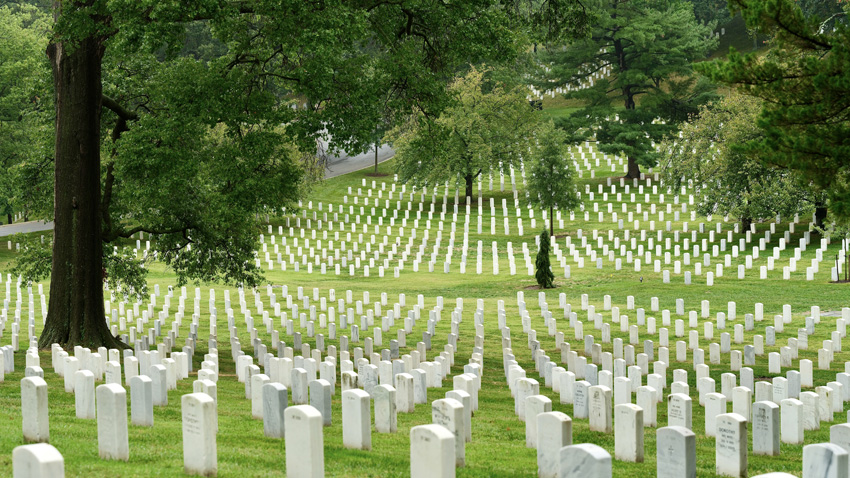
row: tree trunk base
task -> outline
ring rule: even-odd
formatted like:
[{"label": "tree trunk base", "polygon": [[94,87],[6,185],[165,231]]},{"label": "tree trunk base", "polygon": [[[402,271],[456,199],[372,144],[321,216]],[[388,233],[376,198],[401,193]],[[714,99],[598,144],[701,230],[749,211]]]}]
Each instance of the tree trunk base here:
[{"label": "tree trunk base", "polygon": [[634,159],[630,157],[628,160],[628,165],[627,172],[625,176],[626,179],[640,179],[641,174],[640,167]]},{"label": "tree trunk base", "polygon": [[[71,332],[68,328],[62,327],[51,327],[47,321],[45,327],[38,340],[38,349],[50,349],[54,343],[59,345],[65,349],[69,349],[78,345],[92,349],[100,347],[105,347],[108,349],[117,349],[121,350],[131,348],[131,346],[122,342],[116,337],[111,334],[105,322],[101,330],[90,331],[87,333],[80,331],[72,336]],[[100,330],[101,327],[94,327]]]},{"label": "tree trunk base", "polygon": [[815,212],[815,225],[821,229],[825,229],[825,224],[828,212],[828,208],[824,206],[817,206]]}]

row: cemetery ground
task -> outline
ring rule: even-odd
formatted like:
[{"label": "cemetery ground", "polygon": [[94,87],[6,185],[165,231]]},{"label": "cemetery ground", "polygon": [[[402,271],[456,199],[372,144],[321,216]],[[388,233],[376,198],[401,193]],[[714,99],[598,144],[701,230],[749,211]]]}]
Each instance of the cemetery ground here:
[{"label": "cemetery ground", "polygon": [[[709,357],[710,343],[720,342],[720,334],[725,332],[734,337],[734,326],[745,324],[745,314],[756,314],[756,303],[763,304],[763,320],[755,320],[753,330],[745,330],[740,340],[732,339],[731,350],[743,352],[745,345],[753,344],[756,335],[766,336],[765,327],[773,325],[775,316],[782,316],[789,305],[793,317],[776,336],[775,345],[766,345],[751,367],[754,381],[771,381],[774,376],[783,376],[790,370],[799,370],[799,360],[808,359],[814,363],[813,378],[815,386],[836,380],[836,373],[845,372],[844,364],[847,354],[838,347],[828,370],[818,370],[818,351],[823,341],[832,340],[842,308],[850,307],[850,290],[847,285],[830,283],[830,269],[838,252],[837,241],[827,245],[824,251],[815,252],[821,246],[821,237],[813,233],[806,251],[790,252],[804,237],[810,221],[803,217],[788,235],[787,250],[778,252],[779,257],[763,279],[759,278],[760,268],[766,265],[771,250],[789,227],[789,218],[783,218],[761,256],[753,259],[752,267],[744,269],[746,278],[738,279],[738,266],[746,263],[744,257],[772,227],[766,223],[757,224],[746,249],[737,252],[737,245],[746,235],[733,232],[734,219],[696,217],[692,221],[689,208],[676,221],[668,208],[666,218],[661,220],[654,207],[663,213],[676,193],[668,193],[654,180],[639,182],[647,190],[637,194],[637,200],[631,200],[620,184],[621,169],[596,164],[593,178],[586,169],[578,182],[589,216],[577,210],[573,220],[565,213],[563,226],[557,225],[553,243],[566,250],[567,239],[577,245],[582,242],[577,232],[581,229],[588,246],[575,248],[575,255],[564,254],[565,262],[552,261],[557,288],[545,290],[546,307],[556,320],[555,329],[579,356],[585,356],[585,339],[572,328],[559,296],[563,294],[571,312],[577,314],[572,322],[583,322],[583,335],[592,335],[601,352],[615,353],[613,342],[620,338],[624,347],[633,346],[632,356],[644,351],[644,340],[652,340],[654,358],[649,363],[659,360],[661,349],[660,329],[665,328],[669,331],[669,366],[666,371],[667,388],[661,394],[669,394],[675,368],[687,371],[687,381],[693,405],[692,428],[696,435],[697,477],[715,476],[715,438],[705,435],[705,408],[698,404],[697,373],[693,362],[694,351],[688,346],[686,361],[677,361],[677,341],[689,342],[696,330],[698,347],[704,351],[704,361],[720,393],[723,374],[731,371],[731,353],[719,353],[719,360],[712,363]],[[395,278],[393,267],[386,267],[381,278],[378,271],[382,258],[376,261],[367,278],[359,260],[353,277],[345,267],[339,275],[329,266],[323,275],[315,262],[310,272],[303,263],[297,272],[287,260],[287,271],[282,271],[279,262],[271,258],[274,267],[264,273],[285,313],[286,294],[291,295],[293,304],[303,305],[295,294],[299,287],[318,310],[322,299],[329,308],[345,298],[347,308],[354,308],[356,301],[364,301],[362,313],[353,318],[353,324],[361,324],[361,315],[386,298],[381,313],[375,313],[374,324],[359,332],[359,341],[352,339],[348,346],[354,358],[354,348],[365,347],[366,338],[373,338],[375,353],[389,347],[390,340],[397,337],[397,330],[405,328],[404,320],[420,299],[425,303],[420,316],[406,336],[406,346],[399,346],[399,356],[415,351],[428,325],[429,312],[434,312],[440,296],[444,302],[439,321],[434,323],[433,346],[421,360],[435,361],[444,348],[452,331],[452,314],[458,298],[462,298],[461,320],[457,325],[457,343],[449,373],[438,387],[427,388],[427,402],[416,404],[413,413],[398,413],[397,433],[371,433],[371,451],[348,449],[342,444],[341,359],[338,352],[332,410],[332,425],[323,429],[325,475],[330,476],[410,476],[410,427],[431,423],[431,402],[444,397],[453,389],[452,377],[464,373],[464,367],[474,356],[475,338],[483,327],[483,348],[479,406],[471,420],[471,441],[465,444],[465,466],[457,468],[457,476],[497,476],[512,477],[537,475],[537,455],[535,449],[526,447],[526,425],[514,412],[515,403],[506,377],[503,353],[503,333],[499,326],[499,301],[504,301],[504,321],[510,329],[511,349],[517,363],[526,373],[526,377],[538,380],[540,393],[551,399],[553,411],[561,411],[572,418],[572,444],[590,443],[598,445],[614,456],[614,434],[591,431],[587,418],[575,418],[573,404],[564,403],[536,368],[529,345],[534,339],[556,365],[568,368],[556,346],[556,333],[550,333],[544,309],[539,305],[537,285],[520,248],[524,242],[532,258],[536,252],[534,237],[544,226],[538,210],[535,225],[530,227],[520,176],[517,171],[519,205],[515,206],[510,183],[500,192],[498,177],[491,191],[485,180],[477,186],[483,190],[485,214],[490,209],[489,202],[492,197],[498,211],[495,235],[491,234],[490,221],[485,219],[483,232],[476,232],[475,212],[479,203],[476,197],[472,206],[469,233],[469,250],[473,251],[478,240],[485,244],[478,254],[484,266],[478,275],[474,259],[461,274],[458,256],[445,266],[443,259],[446,253],[445,242],[440,244],[433,272],[429,272],[427,257],[431,251],[441,208],[447,203],[446,226],[440,225],[444,241],[448,239],[454,206],[454,189],[449,187],[446,196],[441,185],[432,203],[432,190],[423,199],[418,190],[412,197],[413,213],[423,201],[426,214],[432,204],[436,205],[430,239],[417,272],[408,259]],[[89,474],[119,476],[183,476],[183,452],[180,396],[193,392],[193,382],[208,352],[210,289],[215,289],[214,305],[217,311],[218,367],[217,396],[217,468],[219,476],[282,476],[286,475],[285,440],[264,437],[263,420],[252,419],[252,401],[245,398],[245,385],[236,379],[236,365],[232,358],[224,291],[228,289],[235,320],[235,333],[245,354],[253,356],[253,363],[263,368],[255,354],[245,317],[240,310],[238,289],[217,284],[188,284],[185,291],[186,312],[178,326],[179,334],[174,350],[179,352],[190,330],[195,288],[200,288],[200,316],[197,341],[189,377],[177,381],[176,389],[168,391],[168,406],[154,406],[154,427],[129,426],[129,461],[105,460],[98,457],[98,433],[96,420],[76,419],[74,394],[64,391],[64,380],[53,371],[51,350],[39,351],[40,362],[48,386],[50,443],[63,454],[67,476],[81,476]],[[304,244],[304,238],[311,239],[311,245],[321,248],[316,242],[326,230],[329,238],[322,241],[327,245],[337,231],[342,237],[351,232],[350,246],[358,242],[361,251],[373,236],[377,236],[373,249],[389,235],[388,246],[393,244],[393,234],[385,234],[388,225],[371,225],[381,217],[385,222],[393,215],[380,216],[387,203],[393,208],[400,197],[386,198],[392,187],[393,175],[383,178],[368,177],[368,169],[323,182],[304,202],[304,210],[286,218],[271,218],[271,235],[267,230],[257,231],[264,236],[263,243],[271,249],[270,237],[276,236],[275,248],[283,247],[282,236],[287,239],[286,247],[304,246],[304,255],[310,246]],[[663,238],[657,241],[662,253],[640,239],[652,253],[653,262],[662,258],[664,252],[672,252],[672,232],[667,232],[665,222],[670,221],[670,231],[679,231],[674,244],[679,248],[685,238],[690,239],[701,221],[706,226],[690,244],[697,245],[711,236],[707,253],[731,232],[734,239],[723,244],[725,250],[713,255],[708,265],[698,274],[693,265],[704,261],[702,251],[692,259],[693,263],[675,272],[673,262],[682,260],[683,251],[691,250],[686,246],[661,264],[644,263],[640,272],[623,256],[619,270],[607,252],[611,241],[608,230],[625,244],[624,231],[630,229],[632,239],[641,233],[631,229],[631,219],[623,229],[613,220],[605,203],[613,203],[612,210],[625,216],[622,204],[636,216],[649,239],[657,238],[658,231],[664,231]],[[26,319],[29,315],[27,288],[21,284],[21,349],[14,355],[15,367],[0,385],[0,409],[6,411],[0,421],[0,475],[12,476],[12,449],[24,443],[21,431],[21,381],[26,364]],[[752,453],[753,427],[748,423],[748,472],[750,476],[781,470],[801,477],[803,445],[782,444],[779,456],[759,456]],[[644,461],[639,464],[613,459],[613,475],[617,477],[654,476],[656,468],[656,429],[668,425],[666,399],[657,404],[657,428],[644,428]],[[279,340],[293,347],[294,337],[288,334],[281,318],[274,315],[265,284],[254,291],[244,290],[246,306],[254,318],[258,336],[271,354],[278,355],[270,343],[270,335],[256,306],[255,293],[269,313],[273,328],[279,332]],[[821,316],[808,340],[808,349],[800,349],[791,366],[783,366],[781,374],[769,373],[768,356],[787,346],[789,338],[798,339],[798,329],[806,329],[806,318],[813,315],[812,306],[818,306]],[[163,322],[163,336],[175,322],[174,309],[182,293],[173,274],[157,262],[151,265],[149,294],[153,294],[157,285],[160,294],[154,307],[157,316],[163,309],[163,301],[169,286],[174,286],[169,315]],[[321,230],[314,219],[307,226],[306,221],[316,211],[320,217],[319,203],[332,205],[345,229]],[[805,430],[805,444],[830,442],[830,425],[847,422],[844,407],[831,422],[820,422],[820,430]],[[0,345],[10,345],[16,304],[16,284],[12,278],[11,297],[2,296],[5,287],[0,286],[0,298],[8,298],[9,319],[0,340]],[[373,329],[381,326],[381,320],[400,300],[399,294],[404,294],[406,303],[398,306],[402,312],[395,325],[383,333],[380,346]],[[317,326],[315,332],[323,334],[325,355],[331,345],[342,351],[340,335],[352,336],[350,327],[336,330],[336,338],[331,338],[328,329]],[[363,218],[370,216],[370,225],[356,223],[353,227],[343,220],[341,208],[348,214],[350,206],[364,209]],[[589,317],[589,305],[610,327],[610,340],[606,340]],[[42,312],[39,306],[38,286],[34,285],[34,337],[39,335],[42,325]],[[737,257],[727,259],[732,263],[721,268],[724,275],[713,278],[713,285],[707,285],[707,274],[714,273],[735,244]],[[309,337],[296,316],[290,315],[295,331],[303,334],[303,342],[317,348],[317,337]],[[15,252],[7,250],[5,242],[0,249],[0,271],[8,271]],[[456,249],[462,240],[466,204],[460,204],[458,215]],[[637,328],[623,331],[613,319],[614,307]],[[783,268],[794,254],[799,254],[798,267],[794,272],[788,271],[789,279],[783,279]],[[503,229],[501,204],[503,199],[507,201],[508,233]],[[604,204],[599,196],[610,193],[609,179],[623,198],[617,199],[614,192]],[[421,244],[425,225],[406,228],[408,235],[414,227],[418,232],[414,244]],[[806,266],[821,257],[820,267],[807,278]],[[516,213],[519,208],[525,221],[523,235],[518,232]],[[484,301],[480,316],[482,327],[477,329],[474,316],[480,300]],[[648,212],[652,208],[649,220],[633,208],[637,202]],[[676,320],[684,320],[684,333],[680,338],[675,331]],[[730,314],[724,329],[719,327],[718,313]],[[491,241],[497,242],[497,274],[491,250]],[[605,253],[591,234],[595,228],[603,240]],[[675,205],[676,210],[687,203],[687,194],[681,194]],[[381,171],[392,172],[393,160],[380,164]],[[713,338],[706,338],[705,323],[712,323]],[[600,223],[593,202],[600,203],[598,208],[606,217]],[[698,315],[696,328],[689,325],[692,310]],[[521,315],[527,309],[529,322],[525,332]],[[691,283],[686,286],[683,271],[691,272]],[[519,259],[509,258],[508,242]],[[405,201],[412,199],[409,186],[402,197]],[[110,303],[110,308],[117,308],[120,297],[115,297]],[[141,310],[148,310],[149,296],[141,303]],[[124,334],[135,320],[130,320],[119,333]],[[398,243],[403,247],[410,239],[406,234]],[[570,266],[569,278],[565,278],[564,262]],[[518,292],[524,296],[524,306],[518,303]],[[595,259],[597,252],[602,260],[600,270]],[[130,388],[126,384],[128,408],[130,404]],[[654,318],[655,331],[650,331],[650,318]],[[136,240],[126,241],[129,248],[136,246]],[[645,255],[636,253],[632,259],[643,259]],[[595,200],[588,194],[586,187],[597,196]],[[374,199],[368,205],[362,204],[365,198]],[[145,325],[145,336],[154,321]],[[329,314],[325,309],[319,309],[316,314]],[[736,386],[742,383],[737,370]],[[731,397],[726,411],[732,412]],[[509,272],[514,261],[515,276]],[[643,309],[644,317],[639,318],[638,309]],[[645,370],[641,384],[647,384]],[[581,254],[583,268],[576,260]],[[259,260],[262,266],[267,268],[267,261]],[[125,305],[130,310],[135,299]],[[633,404],[635,400],[633,391],[629,396]],[[263,249],[258,249],[260,259],[264,254]],[[586,293],[587,302],[584,306],[582,297]],[[636,329],[639,339],[632,340]],[[811,387],[803,387],[803,391],[813,391]],[[684,223],[689,223],[689,229],[684,231]],[[8,282],[4,272],[2,282]],[[370,293],[367,301],[363,293]],[[379,210],[370,214],[372,207]],[[346,292],[351,291],[351,302]],[[398,256],[389,263],[398,262]],[[584,254],[592,249],[593,255]],[[669,282],[664,279],[669,273]]]}]

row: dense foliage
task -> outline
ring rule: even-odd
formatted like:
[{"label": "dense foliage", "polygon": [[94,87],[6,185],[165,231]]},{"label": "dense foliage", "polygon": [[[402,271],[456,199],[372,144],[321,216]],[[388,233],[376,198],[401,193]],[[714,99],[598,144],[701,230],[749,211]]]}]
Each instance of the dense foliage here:
[{"label": "dense foliage", "polygon": [[526,99],[526,89],[488,80],[487,69],[473,67],[467,74],[454,80],[447,88],[454,101],[436,119],[420,113],[407,117],[407,122],[389,135],[396,150],[400,180],[419,185],[458,180],[465,188],[467,197],[473,197],[473,182],[483,173],[508,172],[511,167],[518,167],[523,156],[529,152],[535,144],[533,134],[540,125],[540,114],[533,110]]},{"label": "dense foliage", "polygon": [[731,0],[730,5],[741,12],[749,26],[773,35],[772,48],[766,56],[745,55],[732,51],[726,60],[699,65],[699,69],[717,81],[737,86],[743,93],[764,99],[758,123],[764,134],[744,143],[744,150],[758,155],[767,164],[796,171],[829,196],[829,209],[837,220],[850,221],[850,29],[847,25],[846,10],[827,19],[814,15],[807,16],[793,0]]},{"label": "dense foliage", "polygon": [[[712,34],[714,24],[701,24],[695,20],[691,4],[675,0],[609,0],[602,3],[590,36],[572,43],[565,47],[555,46],[541,52],[540,59],[546,70],[541,88],[571,87],[565,94],[567,99],[578,100],[583,107],[560,124],[569,132],[578,132],[576,143],[595,135],[601,151],[610,154],[621,154],[628,157],[629,164],[628,177],[639,177],[641,167],[653,167],[658,159],[653,143],[677,131],[679,123],[695,112],[698,106],[715,97],[711,85],[693,74],[692,62],[703,59],[717,44]],[[586,128],[588,124],[599,125],[596,129]]]},{"label": "dense foliage", "polygon": [[704,215],[721,214],[739,218],[745,231],[753,221],[771,219],[778,215],[788,217],[812,207],[821,198],[793,172],[767,165],[751,152],[742,151],[734,145],[759,139],[764,135],[756,125],[762,102],[752,97],[733,93],[718,102],[702,108],[698,117],[683,125],[681,138],[663,145],[661,149],[667,154],[664,163],[665,178],[676,189],[693,184],[698,194],[697,213]]},{"label": "dense foliage", "polygon": [[565,144],[566,134],[549,122],[542,125],[536,136],[538,138],[535,156],[526,164],[528,195],[529,203],[547,211],[550,225],[550,234],[554,234],[554,208],[563,211],[569,211],[579,206],[580,202],[575,185],[573,169],[573,162],[569,149]]}]

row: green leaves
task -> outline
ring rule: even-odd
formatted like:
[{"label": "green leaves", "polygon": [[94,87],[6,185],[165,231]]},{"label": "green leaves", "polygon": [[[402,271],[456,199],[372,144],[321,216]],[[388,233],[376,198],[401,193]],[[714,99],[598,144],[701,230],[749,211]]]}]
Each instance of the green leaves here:
[{"label": "green leaves", "polygon": [[522,156],[532,145],[534,132],[539,125],[539,116],[530,106],[521,87],[509,88],[500,83],[490,83],[486,76],[488,70],[473,67],[465,76],[456,79],[447,87],[453,101],[438,118],[429,118],[421,114],[409,117],[407,123],[389,134],[396,151],[400,180],[419,184],[432,184],[459,179],[467,188],[467,194],[471,194],[472,181],[483,173],[509,170],[510,165],[517,165]]},{"label": "green leaves", "polygon": [[[533,153],[526,164],[527,175],[528,197],[531,204],[535,205],[551,214],[554,208],[564,211],[569,211],[579,206],[580,201],[576,193],[572,164],[572,158],[566,143],[566,134],[550,122],[542,124],[537,134],[537,147],[531,149]],[[554,225],[554,219],[550,217],[550,223]]]},{"label": "green leaves", "polygon": [[554,287],[553,283],[554,279],[554,275],[551,270],[549,257],[550,249],[550,240],[548,231],[544,229],[539,236],[539,249],[535,261],[536,270],[535,277],[540,288],[550,288]]},{"label": "green leaves", "polygon": [[847,140],[850,135],[850,31],[846,22],[805,15],[798,4],[790,0],[735,0],[729,4],[742,12],[748,26],[774,35],[772,48],[766,56],[760,57],[731,52],[727,60],[699,65],[699,69],[714,80],[736,86],[744,93],[765,100],[758,121],[764,136],[746,143],[745,151],[758,154],[768,164],[795,170],[829,196],[830,209],[840,220],[850,221],[850,145]]},{"label": "green leaves", "polygon": [[[692,78],[691,63],[704,57],[717,43],[710,35],[714,24],[704,25],[696,22],[690,4],[673,0],[644,0],[638,1],[610,0],[599,6],[599,21],[588,38],[571,43],[564,48],[550,48],[540,55],[541,61],[551,70],[544,75],[546,82],[539,85],[544,88],[569,85],[572,89],[565,96],[586,106],[561,125],[568,131],[584,132],[576,141],[596,135],[600,151],[610,154],[622,154],[641,165],[650,167],[656,165],[657,157],[652,144],[676,131],[675,125],[695,111],[697,106],[710,99],[706,83]],[[599,126],[596,130],[587,128],[588,124]]]},{"label": "green leaves", "polygon": [[682,139],[662,144],[661,150],[665,151],[664,172],[674,189],[693,184],[698,194],[697,212],[704,215],[719,213],[741,219],[745,226],[753,221],[771,219],[777,215],[788,216],[809,209],[821,199],[810,186],[789,170],[776,168],[763,163],[763,157],[745,145],[763,140],[763,132],[757,127],[757,118],[763,103],[755,98],[739,94],[731,94],[722,100],[701,109],[699,118],[682,126]]}]

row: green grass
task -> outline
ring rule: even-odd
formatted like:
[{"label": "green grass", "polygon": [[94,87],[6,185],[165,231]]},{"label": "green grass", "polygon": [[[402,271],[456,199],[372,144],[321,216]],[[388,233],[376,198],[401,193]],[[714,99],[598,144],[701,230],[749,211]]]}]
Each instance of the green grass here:
[{"label": "green grass", "polygon": [[[268,284],[289,285],[289,294],[295,295],[298,286],[310,295],[318,287],[323,298],[331,288],[344,299],[344,290],[354,291],[355,301],[369,290],[372,302],[380,300],[380,292],[388,292],[390,304],[403,292],[408,297],[403,316],[421,293],[429,310],[445,296],[445,306],[428,359],[439,353],[450,331],[450,314],[456,297],[465,298],[453,375],[461,373],[473,350],[475,299],[484,299],[484,369],[478,410],[472,420],[473,442],[466,445],[466,467],[458,469],[458,477],[536,477],[536,451],[524,447],[524,424],[513,415],[513,402],[503,373],[501,335],[497,321],[497,300],[504,300],[513,351],[528,377],[543,380],[535,372],[518,313],[517,292],[523,291],[537,338],[553,360],[560,361],[554,339],[547,334],[536,298],[533,276],[527,276],[519,253],[517,276],[509,276],[506,255],[508,241],[520,252],[522,241],[533,251],[534,235],[542,227],[538,211],[538,228],[532,229],[524,208],[525,235],[517,235],[515,210],[509,181],[505,192],[490,192],[484,180],[484,198],[496,197],[499,224],[496,237],[489,234],[488,220],[483,234],[475,233],[475,218],[471,221],[470,248],[484,240],[484,275],[474,274],[474,251],[466,274],[459,274],[459,250],[452,259],[451,273],[444,275],[440,259],[432,274],[424,264],[418,273],[412,272],[409,258],[399,278],[392,278],[392,270],[383,278],[270,270]],[[734,324],[742,324],[744,313],[753,313],[755,302],[764,303],[765,321],[757,323],[755,331],[746,333],[744,343],[751,343],[786,303],[793,307],[794,322],[777,335],[777,346],[766,347],[765,353],[776,352],[795,335],[812,305],[819,305],[824,313],[850,306],[850,286],[828,283],[829,261],[824,262],[814,281],[805,281],[805,265],[814,257],[814,246],[804,252],[791,281],[781,280],[781,271],[770,272],[770,279],[758,280],[758,266],[766,262],[767,251],[757,260],[746,281],[737,280],[736,264],[743,263],[741,256],[712,287],[706,286],[704,276],[694,276],[694,284],[685,287],[681,274],[666,285],[649,265],[636,273],[629,263],[617,272],[607,260],[601,271],[588,261],[582,270],[570,260],[572,277],[564,280],[561,269],[555,266],[557,288],[545,292],[550,310],[559,318],[558,294],[563,293],[589,334],[601,338],[580,308],[582,293],[610,321],[610,312],[603,311],[603,296],[610,295],[612,304],[633,320],[636,312],[626,308],[626,297],[634,295],[636,305],[658,319],[660,329],[662,313],[650,311],[651,298],[658,297],[660,309],[671,309],[673,319],[687,318],[687,311],[699,311],[701,300],[710,300],[710,319],[700,319],[700,346],[708,352],[708,340],[702,338],[702,323],[727,311],[727,301],[737,302],[737,320],[726,322],[730,334]],[[169,406],[155,409],[155,426],[152,428],[130,427],[130,462],[103,461],[97,455],[96,421],[76,420],[73,395],[65,393],[62,381],[50,367],[50,351],[40,352],[49,388],[51,442],[65,457],[66,475],[79,476],[85,473],[110,476],[182,476],[182,434],[181,434],[180,395],[191,392],[193,378],[181,381],[177,390],[169,392]],[[229,351],[223,289],[230,289],[238,335],[245,353],[253,352],[234,288],[202,283],[200,336],[193,362],[197,371],[207,347],[209,288],[216,288],[221,379],[218,382],[218,476],[284,476],[286,467],[283,441],[264,438],[261,421],[251,419],[250,401],[244,399],[244,385],[235,380],[235,368]],[[409,476],[409,428],[430,422],[430,405],[417,405],[415,414],[398,414],[398,432],[387,436],[372,431],[373,451],[367,452],[344,449],[341,438],[340,392],[338,388],[333,403],[333,426],[324,429],[326,476],[375,477]],[[0,385],[0,407],[7,412],[0,418],[0,475],[11,475],[11,450],[22,443],[19,382],[23,375],[24,353],[16,354],[16,370]],[[696,375],[690,363],[675,363],[675,340],[678,340],[670,327],[671,364],[667,383],[672,382],[672,369],[682,368],[688,371],[693,407],[693,425],[697,436],[698,477],[714,476],[714,439],[704,436],[704,410],[696,404]],[[369,169],[326,181],[310,193],[314,212],[320,202],[338,205],[350,186],[355,195],[364,178],[370,184],[392,183],[392,177],[368,177]],[[780,457],[748,456],[750,476],[780,470],[800,476],[802,447],[783,444]],[[614,477],[653,476],[655,469],[655,429],[645,429],[645,462],[641,465],[614,461]],[[566,223],[559,235],[569,234],[574,242],[578,229],[613,228],[618,238],[623,236],[606,212],[606,223],[598,224],[591,202],[585,198],[591,221],[585,221],[582,213]],[[595,443],[613,454],[613,436],[589,431],[587,420],[573,420],[573,443]],[[824,317],[809,341],[809,350],[800,351],[800,359],[809,358],[817,369],[817,347],[834,330],[835,317]],[[176,283],[173,273],[158,263],[152,267],[149,281],[164,289]],[[815,371],[815,382],[823,384],[842,371],[845,353],[838,353],[830,371]],[[607,177],[623,173],[598,172],[598,178],[590,179],[588,173],[579,181],[582,192],[586,183],[594,193]],[[508,198],[512,234],[505,236],[501,228],[501,198]],[[253,305],[253,293],[245,291],[260,337],[269,345],[269,335]],[[806,432],[806,444],[829,441],[829,424],[823,424],[820,431]],[[541,385],[541,392],[553,400],[553,409],[573,416],[572,405],[560,404],[557,394]],[[560,318],[557,330],[565,332],[573,350],[583,351],[583,341],[573,340],[569,322]],[[720,392],[720,375],[729,369],[729,357],[724,355],[720,365],[711,365],[711,376]],[[419,320],[401,353],[414,349],[427,321]],[[496,276],[491,271],[490,242],[496,240],[500,254],[500,271]],[[8,271],[14,255],[0,242],[0,271]],[[444,380],[442,389],[428,389],[428,402],[443,397],[451,389],[451,379]],[[771,375],[767,372],[767,354],[753,367],[756,380]],[[658,404],[658,426],[666,425],[666,404]],[[684,299],[686,316],[675,315],[675,299]],[[194,285],[188,287],[187,315],[193,310]],[[182,346],[191,319],[184,319],[179,342]],[[7,323],[0,344],[10,344],[10,323]],[[628,342],[628,335],[612,327],[612,336]],[[380,171],[392,174],[393,160],[380,165]],[[27,317],[26,287],[23,290],[22,316]],[[771,246],[788,227],[780,223]],[[36,304],[36,332],[41,330],[40,310]],[[785,251],[776,266],[787,265],[789,251]],[[448,233],[445,232],[439,257],[444,258]],[[798,225],[791,244],[796,244],[803,228]],[[173,315],[180,291],[177,289],[170,309]],[[265,287],[258,288],[269,311]],[[384,348],[396,330],[384,334]],[[825,257],[833,257],[838,246],[832,245]],[[844,413],[837,414],[835,423],[845,422]],[[271,218],[274,225],[285,224],[285,219]],[[693,230],[704,218],[688,222]],[[282,341],[288,340],[276,318]],[[660,194],[651,194],[651,202],[658,203]],[[602,344],[603,351],[613,351],[610,343]],[[641,339],[651,338],[641,326]],[[758,238],[768,226],[760,223]],[[372,333],[361,330],[361,340]],[[448,202],[451,205],[454,191],[451,187]],[[733,349],[742,350],[743,344],[733,344]],[[442,196],[438,196],[436,206],[441,208]],[[681,229],[682,221],[672,223]]]}]

